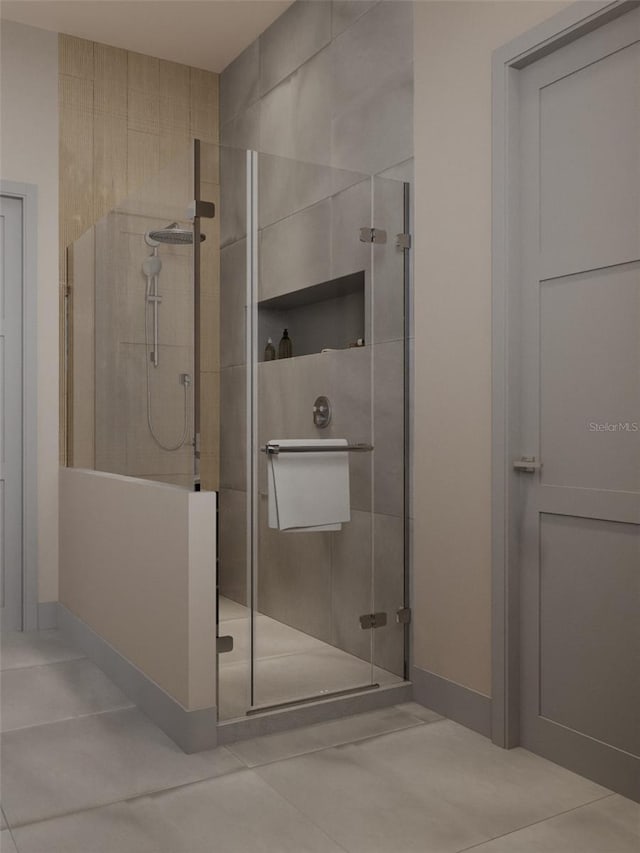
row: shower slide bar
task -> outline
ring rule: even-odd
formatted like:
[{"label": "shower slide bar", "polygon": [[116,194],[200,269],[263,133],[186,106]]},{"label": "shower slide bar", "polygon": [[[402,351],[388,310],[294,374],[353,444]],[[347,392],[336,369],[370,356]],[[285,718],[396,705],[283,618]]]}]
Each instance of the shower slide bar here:
[{"label": "shower slide bar", "polygon": [[358,443],[344,446],[323,446],[305,445],[282,447],[276,444],[268,444],[261,448],[261,452],[271,455],[277,455],[281,453],[322,452],[370,452],[374,450],[374,446],[370,444]]}]

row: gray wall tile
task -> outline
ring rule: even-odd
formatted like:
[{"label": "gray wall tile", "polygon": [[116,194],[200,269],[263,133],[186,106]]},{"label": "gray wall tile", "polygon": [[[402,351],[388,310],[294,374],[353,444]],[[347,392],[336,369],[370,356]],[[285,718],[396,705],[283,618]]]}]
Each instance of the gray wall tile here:
[{"label": "gray wall tile", "polygon": [[246,333],[245,328],[246,284],[246,238],[222,248],[220,258],[221,268],[220,291],[220,309],[223,320],[220,327],[220,363],[223,368],[245,363]]},{"label": "gray wall tile", "polygon": [[260,299],[266,299],[331,279],[330,254],[331,222],[331,202],[327,199],[317,204],[262,230],[260,237]]},{"label": "gray wall tile", "polygon": [[403,676],[404,658],[404,626],[398,623],[396,619],[397,611],[404,605],[404,518],[377,514],[374,517],[374,612],[387,612],[387,625],[374,631],[374,664],[399,676]]},{"label": "gray wall tile", "polygon": [[387,515],[401,516],[403,512],[404,498],[404,440],[403,433],[404,411],[404,391],[403,386],[404,364],[404,350],[403,341],[395,341],[374,345],[374,386],[375,390],[374,413],[376,457],[375,462],[375,511]]},{"label": "gray wall tile", "polygon": [[325,49],[318,53],[262,98],[261,113],[260,151],[267,153],[313,163],[331,164],[331,56],[329,50]]},{"label": "gray wall tile", "polygon": [[306,0],[292,5],[260,36],[260,95],[264,94],[302,65],[331,40],[331,4],[323,0]]},{"label": "gray wall tile", "polygon": [[260,497],[260,508],[258,611],[326,642],[331,642],[331,533],[286,533],[269,529],[266,522],[267,510],[266,498]]},{"label": "gray wall tile", "polygon": [[220,435],[220,480],[221,488],[228,488],[241,491],[246,489],[246,382],[246,368],[242,366],[224,368],[220,373],[220,396],[222,413]]},{"label": "gray wall tile", "polygon": [[220,231],[221,247],[246,237],[247,225],[246,196],[246,154],[244,150],[224,147],[220,149],[220,167],[223,178],[221,182],[220,217]]},{"label": "gray wall tile", "polygon": [[246,536],[246,493],[242,491],[231,490],[222,488],[219,494],[220,528],[220,546],[219,579],[220,594],[244,605],[247,605]]},{"label": "gray wall tile", "polygon": [[361,100],[366,91],[376,93],[386,81],[413,60],[413,8],[411,3],[395,0],[391,2],[381,2],[335,38],[331,45],[331,62],[333,77],[332,106],[334,116],[341,114],[356,100]]},{"label": "gray wall tile", "polygon": [[387,243],[373,246],[374,331],[374,342],[379,343],[384,341],[401,339],[404,334],[404,252],[396,246],[396,235],[404,231],[404,193],[403,184],[399,181],[377,177],[373,179],[374,191],[374,223],[376,228],[384,229],[387,233]]},{"label": "gray wall tile", "polygon": [[220,77],[220,121],[223,125],[236,114],[257,100],[259,91],[259,40],[255,40],[223,71]]},{"label": "gray wall tile", "polygon": [[332,197],[331,204],[331,277],[336,278],[362,270],[369,273],[371,268],[371,244],[361,242],[359,238],[360,228],[369,227],[372,222],[372,200],[371,179],[367,178]]},{"label": "gray wall tile", "polygon": [[371,612],[373,583],[372,550],[372,516],[369,512],[353,511],[350,523],[344,525],[341,531],[332,535],[332,576],[331,580],[332,636],[331,643],[365,660],[371,660],[371,634],[360,627],[359,616]]},{"label": "gray wall tile", "polygon": [[357,173],[345,170],[338,170],[329,166],[299,161],[267,154],[259,154],[259,226],[264,227],[312,205],[361,181],[366,177]]},{"label": "gray wall tile", "polygon": [[332,163],[338,168],[359,170],[367,173],[376,174],[394,164],[410,158],[413,152],[413,65],[408,63],[404,69],[391,76],[379,87],[370,89],[351,101],[349,108],[341,114],[334,117],[332,124]]},{"label": "gray wall tile", "polygon": [[380,0],[334,0],[331,4],[332,8],[332,37],[337,36],[348,27],[352,25],[359,17],[371,9]]},{"label": "gray wall tile", "polygon": [[260,123],[261,101],[258,101],[239,112],[223,125],[220,130],[220,145],[234,148],[258,150],[260,146]]}]

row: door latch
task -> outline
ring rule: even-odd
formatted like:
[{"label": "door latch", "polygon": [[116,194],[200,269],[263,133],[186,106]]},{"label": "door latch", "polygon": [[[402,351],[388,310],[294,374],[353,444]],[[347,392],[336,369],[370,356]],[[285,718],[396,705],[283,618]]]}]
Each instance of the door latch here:
[{"label": "door latch", "polygon": [[523,456],[513,462],[513,466],[514,470],[526,473],[534,473],[542,468],[542,463],[538,461],[537,462],[535,457],[529,457]]}]

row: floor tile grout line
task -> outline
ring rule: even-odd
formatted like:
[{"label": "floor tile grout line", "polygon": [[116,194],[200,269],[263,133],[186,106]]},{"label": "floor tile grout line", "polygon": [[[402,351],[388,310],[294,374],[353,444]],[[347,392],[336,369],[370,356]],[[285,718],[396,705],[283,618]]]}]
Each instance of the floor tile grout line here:
[{"label": "floor tile grout line", "polygon": [[325,828],[314,818],[303,810],[289,799],[285,794],[281,792],[268,780],[257,774],[256,774],[272,791],[291,807],[303,818],[314,826],[333,843],[345,853],[353,853],[341,843]]},{"label": "floor tile grout line", "polygon": [[65,722],[72,720],[80,720],[103,715],[105,714],[134,709],[140,710],[132,701],[127,704],[116,707],[68,716],[53,720],[7,729],[0,730],[0,735],[7,735],[16,732],[24,731]]},{"label": "floor tile grout line", "polygon": [[[257,769],[263,767],[271,766],[278,763],[290,761],[309,755],[318,754],[318,753],[351,745],[360,744],[405,731],[427,725],[432,725],[446,720],[440,720],[429,722],[419,720],[415,723],[398,729],[392,729],[388,731],[373,735],[368,735],[330,745],[315,748],[293,755],[285,756],[254,765],[246,765],[250,769]],[[240,756],[236,756],[242,760]]]},{"label": "floor tile grout line", "polygon": [[[238,773],[249,772],[253,769],[243,766],[212,776],[208,776],[180,784],[146,790],[142,792],[97,804],[55,814],[33,820],[15,823],[12,827],[16,830],[50,821],[82,814],[125,803],[132,802],[139,799],[178,790],[206,782],[213,781]],[[224,745],[216,748],[228,750]],[[232,753],[232,758],[237,758]]]},{"label": "floor tile grout line", "polygon": [[75,662],[79,660],[91,660],[85,655],[79,655],[76,657],[60,659],[62,660],[49,661],[42,663],[32,664],[28,664],[24,666],[13,666],[0,669],[0,680],[4,675],[5,673],[28,670],[61,664]]},{"label": "floor tile grout line", "polygon": [[482,846],[526,830],[532,827],[543,824],[558,818],[612,797],[617,796],[614,791],[594,799],[573,807],[537,820],[500,835],[489,838],[481,842],[459,849],[454,853],[466,853],[475,849],[482,848]]}]

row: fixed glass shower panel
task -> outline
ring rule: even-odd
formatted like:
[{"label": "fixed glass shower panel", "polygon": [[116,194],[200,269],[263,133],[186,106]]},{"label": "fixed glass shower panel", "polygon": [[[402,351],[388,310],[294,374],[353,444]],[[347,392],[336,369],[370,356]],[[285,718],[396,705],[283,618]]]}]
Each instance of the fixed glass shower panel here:
[{"label": "fixed glass shower panel", "polygon": [[122,201],[69,247],[67,260],[69,290],[66,329],[67,372],[67,461],[70,466],[157,480],[192,489],[197,479],[195,452],[197,382],[194,327],[194,280],[200,243],[194,241],[195,222],[192,207],[196,182],[193,144],[185,144],[184,149],[141,188]]},{"label": "fixed glass shower panel", "polygon": [[251,152],[247,155],[246,336],[246,421],[247,593],[250,616],[248,690],[248,713],[399,683],[404,676],[405,592],[404,561],[405,521],[405,355],[404,250],[395,236],[405,231],[404,187],[401,183]]}]

